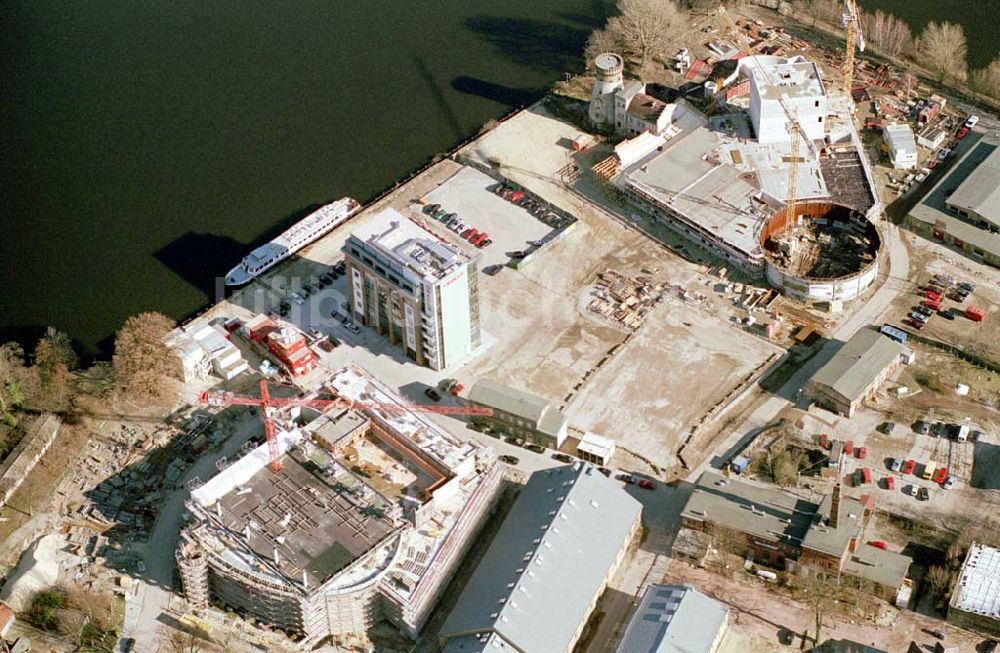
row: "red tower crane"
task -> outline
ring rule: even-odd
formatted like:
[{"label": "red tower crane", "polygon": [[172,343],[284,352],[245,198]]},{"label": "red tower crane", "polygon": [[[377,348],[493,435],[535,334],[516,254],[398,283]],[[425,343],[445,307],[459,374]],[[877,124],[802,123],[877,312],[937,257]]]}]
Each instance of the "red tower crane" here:
[{"label": "red tower crane", "polygon": [[484,407],[470,407],[382,402],[356,401],[344,398],[323,399],[299,397],[271,397],[267,381],[261,378],[259,397],[228,392],[202,392],[199,398],[202,403],[219,406],[230,405],[256,406],[260,408],[270,455],[270,466],[273,472],[280,472],[281,466],[275,426],[272,419],[271,410],[290,407],[307,407],[322,411],[334,408],[364,408],[405,412],[430,412],[448,415],[470,415],[491,416],[494,410]]}]

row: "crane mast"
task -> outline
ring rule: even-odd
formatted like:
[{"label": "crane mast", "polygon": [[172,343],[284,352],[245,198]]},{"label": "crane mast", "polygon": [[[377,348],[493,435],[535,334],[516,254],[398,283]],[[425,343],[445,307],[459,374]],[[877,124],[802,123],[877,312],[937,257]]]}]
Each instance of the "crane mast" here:
[{"label": "crane mast", "polygon": [[844,0],[843,24],[846,30],[845,53],[842,71],[844,83],[844,93],[850,102],[852,98],[854,64],[856,48],[864,52],[865,44],[860,27],[860,13],[854,0]]}]

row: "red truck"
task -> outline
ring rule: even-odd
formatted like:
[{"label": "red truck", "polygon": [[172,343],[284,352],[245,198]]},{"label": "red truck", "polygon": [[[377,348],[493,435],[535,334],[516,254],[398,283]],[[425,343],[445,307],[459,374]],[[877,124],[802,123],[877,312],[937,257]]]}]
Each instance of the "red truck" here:
[{"label": "red truck", "polygon": [[980,322],[984,320],[985,316],[985,311],[977,306],[968,306],[965,311],[966,317],[971,320],[976,322]]},{"label": "red truck", "polygon": [[937,469],[933,478],[933,482],[939,484],[943,483],[947,479],[948,475],[948,469],[945,467],[941,467]]}]

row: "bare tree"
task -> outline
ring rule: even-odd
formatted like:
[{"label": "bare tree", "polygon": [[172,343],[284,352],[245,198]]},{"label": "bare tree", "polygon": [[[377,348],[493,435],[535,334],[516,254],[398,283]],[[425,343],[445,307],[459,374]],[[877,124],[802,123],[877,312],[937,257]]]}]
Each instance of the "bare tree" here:
[{"label": "bare tree", "polygon": [[164,379],[171,374],[173,369],[172,354],[162,341],[176,324],[162,313],[146,312],[130,317],[116,335],[113,365],[117,385],[120,391],[135,399],[157,399],[163,397],[165,389]]},{"label": "bare tree", "polygon": [[976,90],[984,94],[994,98],[1000,99],[1000,58],[995,59],[986,67],[972,72],[970,78],[970,84]]},{"label": "bare tree", "polygon": [[895,58],[910,51],[913,44],[913,38],[909,26],[903,21],[892,14],[877,9],[874,13],[862,12],[861,17],[862,30],[867,40],[886,56]]},{"label": "bare tree", "polygon": [[55,410],[65,410],[71,399],[71,370],[77,366],[78,358],[67,335],[50,326],[39,341],[34,352],[34,368],[37,373],[41,392],[37,393],[36,402],[40,402],[44,408]]},{"label": "bare tree", "polygon": [[588,67],[592,66],[594,61],[599,54],[606,52],[619,52],[622,48],[622,44],[617,34],[609,29],[605,28],[595,30],[589,35],[585,50],[585,56]]},{"label": "bare tree", "polygon": [[619,0],[617,7],[620,14],[609,19],[606,29],[614,35],[617,41],[621,43],[626,54],[642,68],[652,58],[666,53],[678,31],[684,25],[684,17],[674,0]]},{"label": "bare tree", "polygon": [[949,22],[930,22],[918,38],[916,50],[920,62],[933,71],[938,81],[962,82],[967,78],[967,43],[963,27]]},{"label": "bare tree", "polygon": [[947,595],[951,581],[951,573],[947,568],[940,566],[932,566],[927,571],[926,578],[932,593],[937,601],[942,599]]},{"label": "bare tree", "polygon": [[13,425],[13,418],[9,412],[20,406],[24,400],[23,385],[27,372],[25,365],[23,349],[14,341],[0,345],[0,419],[4,419]]},{"label": "bare tree", "polygon": [[815,28],[817,22],[822,21],[835,24],[839,26],[842,8],[839,0],[801,0],[801,5],[805,12],[811,19],[812,23],[811,27]]}]

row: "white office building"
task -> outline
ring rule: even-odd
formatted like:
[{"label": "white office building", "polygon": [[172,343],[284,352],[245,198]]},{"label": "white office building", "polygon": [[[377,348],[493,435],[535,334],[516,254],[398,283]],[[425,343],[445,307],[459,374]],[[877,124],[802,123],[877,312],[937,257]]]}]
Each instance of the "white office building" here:
[{"label": "white office building", "polygon": [[406,356],[419,364],[439,370],[449,367],[465,358],[480,345],[480,335],[477,261],[390,208],[382,211],[365,226],[353,232],[344,245],[350,291],[350,310],[355,321],[375,329],[401,348]]},{"label": "white office building", "polygon": [[911,169],[917,167],[917,145],[912,129],[906,124],[891,124],[884,127],[883,136],[887,146],[889,157],[895,169]]},{"label": "white office building", "polygon": [[821,140],[825,137],[827,109],[827,93],[819,71],[815,64],[800,56],[789,59],[774,56],[759,55],[742,58],[739,63],[739,71],[748,76],[750,81],[750,117],[759,143],[778,143],[790,141],[789,110],[796,118],[808,140]]}]

